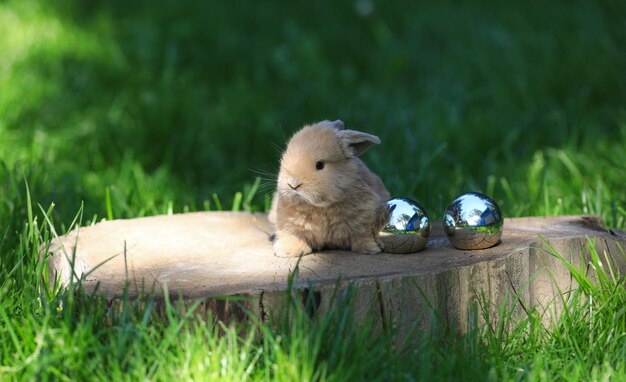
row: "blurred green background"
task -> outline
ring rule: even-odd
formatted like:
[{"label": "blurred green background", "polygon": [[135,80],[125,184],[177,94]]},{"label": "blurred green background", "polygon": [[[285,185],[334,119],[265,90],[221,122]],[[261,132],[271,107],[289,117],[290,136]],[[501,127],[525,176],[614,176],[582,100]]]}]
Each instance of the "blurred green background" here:
[{"label": "blurred green background", "polygon": [[439,218],[447,203],[456,195],[469,190],[486,192],[499,202],[506,216],[591,213],[602,215],[610,226],[623,228],[626,215],[626,21],[623,1],[432,2],[420,1],[318,1],[309,3],[188,1],[0,1],[0,222],[5,240],[25,223],[25,178],[35,201],[45,207],[55,202],[55,220],[66,226],[84,201],[86,218],[107,216],[107,193],[115,218],[207,208],[215,192],[227,208],[235,192],[248,190],[258,175],[264,182],[248,209],[263,210],[286,138],[304,124],[324,119],[343,119],[348,127],[379,135],[384,143],[365,154],[364,161],[382,177],[392,194],[419,199],[434,218]]},{"label": "blurred green background", "polygon": [[[440,333],[412,338],[408,349],[393,341],[390,332],[381,336],[348,320],[350,305],[339,302],[336,316],[317,320],[301,309],[299,320],[246,324],[241,328],[202,324],[168,313],[167,321],[153,320],[152,305],[127,301],[119,312],[97,296],[87,300],[75,299],[74,291],[49,290],[39,249],[56,232],[62,234],[81,210],[84,224],[101,220],[219,208],[234,205],[253,212],[267,208],[280,153],[288,137],[302,125],[325,119],[342,119],[348,127],[380,135],[383,143],[363,155],[370,168],[379,174],[393,195],[417,198],[436,220],[452,198],[465,191],[481,191],[495,198],[506,216],[570,214],[598,214],[610,228],[626,228],[626,1],[396,1],[348,0],[307,2],[94,0],[0,0],[0,380],[355,380],[595,380],[624,379],[624,278],[602,283],[602,264],[586,264],[601,285],[562,296],[571,313],[548,330],[536,310],[507,335],[508,320],[504,305],[496,327],[477,328],[462,340]],[[54,202],[50,225],[40,208],[47,211]],[[262,178],[259,190],[253,193],[257,177]]]}]

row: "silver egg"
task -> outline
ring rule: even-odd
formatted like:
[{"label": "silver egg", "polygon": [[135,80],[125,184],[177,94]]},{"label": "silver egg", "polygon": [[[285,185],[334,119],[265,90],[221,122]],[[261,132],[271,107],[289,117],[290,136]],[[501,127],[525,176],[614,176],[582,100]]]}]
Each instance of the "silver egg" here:
[{"label": "silver egg", "polygon": [[430,220],[426,211],[419,203],[407,198],[395,198],[388,201],[387,205],[389,212],[389,216],[387,224],[383,227],[380,233],[381,240],[383,241],[385,252],[392,253],[412,253],[422,250],[427,244],[431,228]]},{"label": "silver egg", "polygon": [[498,243],[502,235],[503,223],[503,219],[501,211],[496,202],[487,196],[476,192],[470,192],[459,196],[451,202],[445,211],[443,221],[444,229],[449,239],[453,246],[459,249],[470,250],[490,248]]}]

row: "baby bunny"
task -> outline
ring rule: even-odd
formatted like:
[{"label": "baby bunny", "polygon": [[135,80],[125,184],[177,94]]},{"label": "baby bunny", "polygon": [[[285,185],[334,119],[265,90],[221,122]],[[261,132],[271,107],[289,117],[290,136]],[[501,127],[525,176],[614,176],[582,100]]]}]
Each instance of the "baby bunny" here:
[{"label": "baby bunny", "polygon": [[388,218],[386,203],[390,195],[379,177],[370,171],[358,157],[371,146],[380,143],[379,137],[362,132],[344,129],[344,123],[338,120],[333,122],[325,121],[304,127],[292,136],[281,159],[276,192],[273,200],[269,218],[276,228],[273,246],[276,255],[281,257],[306,255],[322,249],[343,249],[370,254],[381,253],[383,246],[378,234]]}]

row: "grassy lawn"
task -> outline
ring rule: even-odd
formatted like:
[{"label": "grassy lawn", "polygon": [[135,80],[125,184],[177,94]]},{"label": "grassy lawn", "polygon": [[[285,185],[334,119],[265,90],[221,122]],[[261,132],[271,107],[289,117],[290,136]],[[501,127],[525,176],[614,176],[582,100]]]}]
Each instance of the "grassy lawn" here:
[{"label": "grassy lawn", "polygon": [[349,294],[327,316],[310,318],[298,304],[289,307],[289,319],[240,325],[202,322],[171,309],[164,319],[157,319],[151,308],[126,301],[122,311],[112,311],[97,297],[47,289],[36,249],[56,232],[65,233],[80,210],[84,225],[106,219],[213,209],[231,207],[238,191],[249,195],[259,177],[261,188],[242,210],[266,210],[280,151],[290,134],[307,122],[341,118],[349,128],[375,133],[384,142],[363,156],[370,168],[379,174],[393,195],[418,199],[434,219],[440,219],[446,204],[463,191],[481,191],[495,198],[506,216],[581,214],[601,215],[609,228],[626,229],[626,2],[435,2],[322,1],[305,4],[199,1],[76,1],[0,0],[0,380],[461,380],[620,380],[626,377],[626,294],[622,279],[603,273],[602,263],[590,264],[605,276],[599,286],[587,285],[584,270],[572,271],[584,286],[567,298],[565,315],[548,330],[536,311],[519,324],[508,321],[510,307],[501,307],[500,327],[477,327],[461,338],[445,333],[413,335],[410,344],[397,343],[393,332],[377,333],[351,322]]}]

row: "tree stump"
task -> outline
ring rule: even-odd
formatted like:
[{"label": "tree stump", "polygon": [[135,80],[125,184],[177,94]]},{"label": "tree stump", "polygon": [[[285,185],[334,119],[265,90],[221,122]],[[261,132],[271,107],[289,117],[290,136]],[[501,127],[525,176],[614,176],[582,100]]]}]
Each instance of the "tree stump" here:
[{"label": "tree stump", "polygon": [[[172,299],[182,298],[186,302],[204,299],[201,305],[219,319],[246,319],[243,307],[264,319],[286,301],[289,277],[298,265],[299,271],[293,285],[297,293],[314,294],[322,314],[332,304],[333,296],[349,287],[355,290],[355,314],[359,320],[371,315],[378,326],[390,322],[397,326],[431,328],[434,319],[440,319],[462,331],[467,329],[474,303],[482,296],[486,296],[494,308],[503,303],[510,303],[515,309],[514,316],[522,317],[526,308],[535,307],[547,310],[546,321],[559,312],[560,295],[576,287],[567,268],[547,250],[548,243],[573,264],[580,264],[587,238],[591,238],[599,254],[623,274],[626,269],[624,253],[626,238],[606,232],[600,219],[580,216],[538,217],[505,219],[501,244],[485,250],[468,251],[452,248],[440,224],[434,223],[427,247],[418,253],[365,255],[346,251],[323,251],[300,258],[279,258],[274,256],[270,240],[272,229],[265,214],[225,212],[201,212],[196,213],[107,221],[74,230],[62,237],[54,240],[43,250],[50,253],[49,268],[51,275],[65,285],[79,278],[87,292],[95,291],[112,300],[119,298],[127,286],[131,298],[149,292],[160,298],[166,289]],[[247,296],[237,302],[219,296]]]}]

